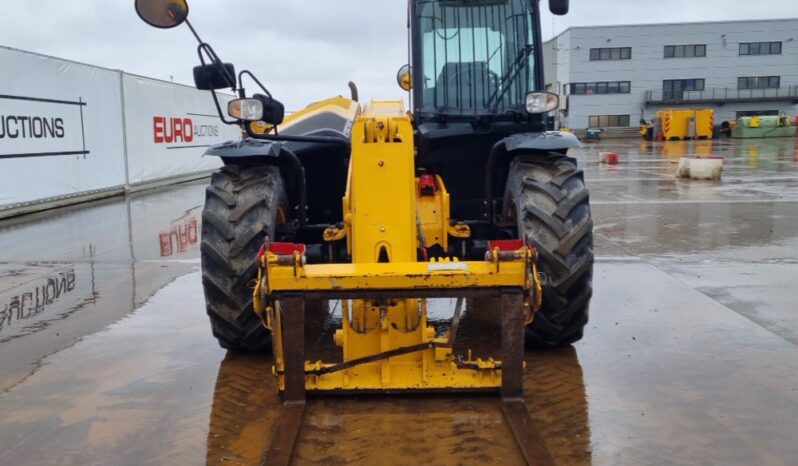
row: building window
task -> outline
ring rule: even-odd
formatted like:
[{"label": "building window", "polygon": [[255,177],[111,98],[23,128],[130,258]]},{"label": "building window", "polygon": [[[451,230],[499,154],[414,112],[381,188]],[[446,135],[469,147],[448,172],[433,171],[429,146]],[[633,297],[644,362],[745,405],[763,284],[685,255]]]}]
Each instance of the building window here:
[{"label": "building window", "polygon": [[738,89],[775,89],[780,88],[780,76],[765,76],[763,77],[742,77],[738,78]]},{"label": "building window", "polygon": [[777,55],[782,53],[782,42],[753,42],[751,43],[740,43],[739,48],[739,55]]},{"label": "building window", "polygon": [[620,60],[631,59],[631,55],[632,49],[629,47],[616,47],[612,48],[590,48],[590,61],[611,60]]},{"label": "building window", "polygon": [[682,98],[684,92],[691,91],[703,91],[705,88],[705,79],[682,79],[680,80],[667,80],[663,81],[663,98],[666,100],[678,100]]},{"label": "building window", "polygon": [[664,47],[664,58],[681,58],[702,57],[706,56],[706,44],[695,44],[693,45],[669,45]]},{"label": "building window", "polygon": [[593,128],[616,127],[629,127],[630,121],[630,115],[602,115],[598,116],[589,116],[589,127]]},{"label": "building window", "polygon": [[667,80],[663,81],[663,90],[667,91],[668,90],[697,91],[701,91],[705,89],[705,79],[683,79],[681,80]]},{"label": "building window", "polygon": [[631,83],[628,81],[618,81],[614,82],[605,82],[583,83],[574,83],[570,84],[570,93],[573,95],[601,94],[615,94],[630,93]]}]

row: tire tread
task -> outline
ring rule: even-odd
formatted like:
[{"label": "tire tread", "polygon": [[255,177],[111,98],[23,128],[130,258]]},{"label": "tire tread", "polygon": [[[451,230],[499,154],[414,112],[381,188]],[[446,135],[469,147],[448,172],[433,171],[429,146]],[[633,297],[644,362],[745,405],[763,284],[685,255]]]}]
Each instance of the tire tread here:
[{"label": "tire tread", "polygon": [[273,236],[277,211],[285,201],[285,191],[278,167],[264,165],[256,166],[226,165],[212,175],[211,184],[206,191],[206,200],[203,218],[201,253],[203,285],[207,311],[213,333],[222,347],[229,350],[252,352],[270,350],[271,344],[268,332],[252,309],[252,292],[249,286],[257,273],[254,254],[260,247],[266,235]]},{"label": "tire tread", "polygon": [[539,270],[545,274],[543,305],[531,325],[527,327],[527,344],[539,346],[560,346],[572,344],[582,338],[584,328],[589,319],[589,303],[592,296],[593,255],[593,223],[591,218],[589,193],[585,185],[583,171],[577,167],[575,159],[559,154],[528,153],[519,155],[512,163],[505,198],[512,204],[519,223],[519,231],[537,248],[539,255]]}]

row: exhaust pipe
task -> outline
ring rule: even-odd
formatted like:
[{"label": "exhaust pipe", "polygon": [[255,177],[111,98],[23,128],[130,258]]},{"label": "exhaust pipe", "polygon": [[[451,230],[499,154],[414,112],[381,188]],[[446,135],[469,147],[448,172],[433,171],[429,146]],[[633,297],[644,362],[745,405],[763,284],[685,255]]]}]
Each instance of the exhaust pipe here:
[{"label": "exhaust pipe", "polygon": [[350,89],[351,96],[351,100],[356,101],[354,102],[359,102],[359,95],[357,87],[355,83],[351,81],[348,84],[348,85]]}]

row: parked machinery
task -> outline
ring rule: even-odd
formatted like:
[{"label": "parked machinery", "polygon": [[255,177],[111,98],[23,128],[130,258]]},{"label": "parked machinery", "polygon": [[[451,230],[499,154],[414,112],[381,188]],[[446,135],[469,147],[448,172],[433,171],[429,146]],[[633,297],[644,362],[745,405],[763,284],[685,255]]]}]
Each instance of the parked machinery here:
[{"label": "parked machinery", "polygon": [[[305,393],[500,390],[519,445],[527,445],[530,422],[521,402],[524,342],[549,346],[566,345],[581,339],[588,317],[593,265],[592,219],[583,173],[565,152],[580,145],[573,133],[547,132],[545,115],[558,108],[558,96],[544,92],[539,0],[414,0],[410,2],[411,64],[400,69],[398,84],[412,95],[412,113],[408,113],[400,100],[379,100],[362,106],[356,97],[329,99],[284,119],[282,106],[251,73],[222,62],[210,46],[198,37],[201,65],[194,70],[197,88],[211,90],[223,121],[241,126],[248,137],[211,147],[206,154],[222,157],[225,166],[213,176],[203,215],[202,263],[206,302],[213,332],[223,347],[233,350],[273,350],[278,385],[286,403],[304,405]],[[501,331],[501,358],[453,352],[465,298],[496,298]],[[328,300],[340,303],[343,315],[334,340],[342,350],[339,360],[306,361],[304,323],[306,308]],[[136,0],[138,12],[152,26],[173,27],[188,21],[186,0]],[[439,334],[428,320],[428,298],[455,297],[454,317],[447,331]],[[223,113],[215,89],[231,88],[238,96]],[[551,0],[550,9],[558,15],[567,12],[568,0]],[[249,80],[263,91],[248,98],[242,81]]]},{"label": "parked machinery", "polygon": [[751,116],[738,118],[735,128],[731,130],[731,136],[735,138],[760,138],[783,137],[796,137],[796,129],[795,120],[789,116],[783,114],[776,116]]},{"label": "parked machinery", "polygon": [[657,111],[653,123],[649,125],[645,120],[641,120],[641,135],[645,138],[652,140],[675,140],[712,139],[715,132],[715,115],[713,109],[667,109]]}]

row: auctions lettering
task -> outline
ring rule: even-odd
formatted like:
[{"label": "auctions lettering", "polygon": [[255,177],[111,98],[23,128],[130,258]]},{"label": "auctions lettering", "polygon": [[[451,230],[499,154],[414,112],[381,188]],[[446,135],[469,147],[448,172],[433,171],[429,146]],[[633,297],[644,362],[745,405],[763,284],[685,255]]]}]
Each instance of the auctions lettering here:
[{"label": "auctions lettering", "polygon": [[50,138],[57,139],[61,139],[65,137],[64,118],[55,118],[34,116],[6,115],[0,115],[0,139],[46,139]]},{"label": "auctions lettering", "polygon": [[74,290],[76,286],[76,276],[73,270],[69,272],[61,272],[54,278],[49,278],[46,282],[28,291],[12,297],[3,307],[0,311],[0,331],[11,325],[13,321],[20,321],[30,319],[42,313],[48,305],[51,305],[62,296]]}]

